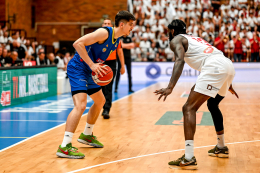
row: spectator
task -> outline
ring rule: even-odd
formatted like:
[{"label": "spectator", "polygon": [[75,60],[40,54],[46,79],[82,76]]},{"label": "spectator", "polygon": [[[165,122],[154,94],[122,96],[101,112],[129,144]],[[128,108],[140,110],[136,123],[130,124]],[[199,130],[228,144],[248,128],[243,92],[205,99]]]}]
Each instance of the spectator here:
[{"label": "spectator", "polygon": [[43,65],[47,65],[47,63],[45,57],[45,53],[44,49],[39,49],[38,53],[38,57],[36,59],[36,65],[39,66]]},{"label": "spectator", "polygon": [[30,40],[26,40],[25,47],[26,45],[27,51],[28,56],[32,56],[35,52],[35,46],[34,49],[31,45]]},{"label": "spectator", "polygon": [[18,53],[16,51],[12,51],[11,54],[10,58],[8,58],[10,57],[6,58],[6,66],[5,64],[6,67],[15,66],[22,66],[23,64],[22,60],[18,60]]},{"label": "spectator", "polygon": [[156,49],[156,44],[154,43],[153,42],[151,46],[148,50],[147,55],[147,61],[149,61],[149,62],[157,60],[159,57],[159,52],[157,47]]},{"label": "spectator", "polygon": [[235,38],[233,39],[234,49],[234,62],[241,62],[243,51],[241,39],[240,39],[238,34],[232,38]]},{"label": "spectator", "polygon": [[55,61],[55,57],[53,53],[49,53],[47,56],[47,65],[55,65],[56,64]]},{"label": "spectator", "polygon": [[254,38],[250,39],[251,49],[251,62],[254,62],[256,60],[258,63],[259,61],[259,40],[260,42],[259,38],[255,32],[253,33],[253,37]]},{"label": "spectator", "polygon": [[174,52],[170,49],[169,45],[165,50],[165,54],[167,55],[166,60],[168,62],[170,62],[175,61]]},{"label": "spectator", "polygon": [[66,52],[65,56],[64,57],[64,62],[67,67],[68,62],[70,61],[71,57],[69,52]]},{"label": "spectator", "polygon": [[246,7],[246,5],[249,3],[247,1],[249,0],[238,0],[239,7],[241,8]]},{"label": "spectator", "polygon": [[218,49],[224,53],[225,51],[224,44],[224,40],[223,42],[224,38],[223,34],[221,31],[218,36],[218,38],[217,36],[214,42],[214,46]]},{"label": "spectator", "polygon": [[203,12],[203,18],[213,18],[213,14],[210,10],[210,8],[207,8],[206,11]]},{"label": "spectator", "polygon": [[147,40],[148,36],[149,35],[144,35],[143,40],[141,41],[139,46],[141,50],[141,53],[142,57],[144,60],[144,62],[147,58],[147,56],[146,58],[148,50],[151,46],[151,42],[150,42]]},{"label": "spectator", "polygon": [[26,48],[23,47],[25,46],[21,46],[21,45],[17,40],[13,40],[13,42],[10,47],[11,52],[14,51],[16,51],[18,54],[18,58],[21,59],[25,59],[26,55],[27,57],[27,52]]},{"label": "spectator", "polygon": [[241,39],[242,43],[243,55],[244,56],[246,61],[248,62],[249,60],[249,58],[251,54],[251,46],[249,41],[246,36],[243,36],[242,41]]},{"label": "spectator", "polygon": [[214,11],[217,10],[219,10],[220,4],[220,0],[212,0],[211,2],[212,4],[213,9],[214,7]]},{"label": "spectator", "polygon": [[131,51],[131,57],[132,61],[138,61],[138,62],[142,61],[141,52],[141,51],[139,47],[135,47],[137,48],[132,48]]},{"label": "spectator", "polygon": [[60,76],[64,76],[65,75],[66,67],[64,61],[64,55],[60,49],[57,53],[56,57],[57,61],[58,75]]}]

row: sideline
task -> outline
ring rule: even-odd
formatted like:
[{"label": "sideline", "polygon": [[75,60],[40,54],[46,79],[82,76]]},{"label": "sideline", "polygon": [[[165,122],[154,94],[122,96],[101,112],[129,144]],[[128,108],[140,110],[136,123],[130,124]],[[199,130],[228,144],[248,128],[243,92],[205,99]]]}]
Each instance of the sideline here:
[{"label": "sideline", "polygon": [[[26,138],[26,139],[12,145],[1,150],[0,151],[1,152],[11,148],[22,143],[38,136],[52,130],[57,128],[63,125],[65,125],[66,122],[63,123],[59,125],[44,131],[33,136]],[[153,83],[155,84],[152,84],[149,86],[141,89],[135,92],[125,96],[117,100],[116,100],[113,102],[111,103],[114,103],[118,101],[122,100],[132,95],[142,91],[148,88],[157,84],[158,83]],[[86,113],[82,115],[82,117],[88,114],[89,113]]]}]

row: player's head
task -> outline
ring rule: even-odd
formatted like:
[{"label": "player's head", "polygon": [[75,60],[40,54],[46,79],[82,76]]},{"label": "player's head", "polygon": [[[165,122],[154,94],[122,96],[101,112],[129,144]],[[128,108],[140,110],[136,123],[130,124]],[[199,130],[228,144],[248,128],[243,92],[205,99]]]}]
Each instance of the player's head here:
[{"label": "player's head", "polygon": [[187,34],[186,31],[186,25],[182,20],[176,19],[172,21],[168,26],[169,40],[171,41],[176,35],[181,34]]},{"label": "player's head", "polygon": [[123,30],[124,35],[129,35],[131,30],[133,29],[134,25],[134,21],[136,20],[134,16],[134,15],[127,11],[119,11],[115,17],[115,27],[118,27]]},{"label": "player's head", "polygon": [[105,18],[103,22],[102,27],[107,27],[105,26],[109,27],[112,27],[113,25],[112,24],[112,20],[109,18]]}]

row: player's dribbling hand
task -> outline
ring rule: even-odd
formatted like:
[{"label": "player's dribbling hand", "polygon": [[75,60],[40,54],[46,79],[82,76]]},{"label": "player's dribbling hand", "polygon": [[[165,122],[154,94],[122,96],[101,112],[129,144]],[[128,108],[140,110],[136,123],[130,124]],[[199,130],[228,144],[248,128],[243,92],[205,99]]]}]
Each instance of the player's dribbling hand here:
[{"label": "player's dribbling hand", "polygon": [[232,86],[233,85],[230,85],[229,90],[232,94],[235,94],[238,99],[239,97],[237,93],[236,93]]},{"label": "player's dribbling hand", "polygon": [[159,90],[157,90],[154,92],[156,95],[160,94],[160,95],[158,99],[158,102],[164,95],[164,100],[162,101],[165,101],[168,95],[170,95],[172,93],[172,89],[168,88],[163,88]]},{"label": "player's dribbling hand", "polygon": [[90,66],[91,70],[97,74],[99,74],[102,78],[104,73],[105,75],[106,73],[106,69],[107,71],[106,67],[99,65],[102,63],[94,63],[91,67]]}]

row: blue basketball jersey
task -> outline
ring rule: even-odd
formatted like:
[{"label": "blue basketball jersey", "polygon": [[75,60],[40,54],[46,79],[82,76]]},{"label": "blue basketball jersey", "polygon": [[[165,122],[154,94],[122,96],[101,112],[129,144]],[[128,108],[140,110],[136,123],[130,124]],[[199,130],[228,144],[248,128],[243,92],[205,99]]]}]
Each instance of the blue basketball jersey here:
[{"label": "blue basketball jersey", "polygon": [[[106,27],[109,31],[109,35],[106,41],[102,44],[100,44],[97,42],[91,45],[87,46],[85,46],[87,52],[89,56],[94,63],[103,63],[113,51],[117,49],[120,39],[121,38],[114,39],[114,28],[110,27]],[[87,69],[87,70],[91,71],[91,70],[87,64],[81,59],[80,55],[76,52],[73,59],[75,58],[75,60],[80,61],[82,62]]]}]

